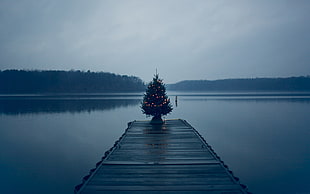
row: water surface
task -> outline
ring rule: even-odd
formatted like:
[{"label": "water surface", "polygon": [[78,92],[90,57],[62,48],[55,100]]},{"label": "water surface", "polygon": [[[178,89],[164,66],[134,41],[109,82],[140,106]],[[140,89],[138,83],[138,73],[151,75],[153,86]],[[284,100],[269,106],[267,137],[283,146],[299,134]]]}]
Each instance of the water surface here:
[{"label": "water surface", "polygon": [[[0,168],[1,172],[0,193],[72,193],[74,188],[95,164],[123,133],[128,121],[146,119],[139,109],[142,94],[96,94],[92,95],[64,95],[0,96]],[[241,181],[248,186],[250,191],[254,193],[310,193],[310,165],[310,122],[308,118],[310,114],[310,98],[308,94],[279,94],[269,93],[263,94],[195,93],[170,93],[170,98],[174,105],[174,111],[164,118],[181,118],[186,120],[201,133],[206,140]],[[178,96],[177,107],[174,97]]]}]

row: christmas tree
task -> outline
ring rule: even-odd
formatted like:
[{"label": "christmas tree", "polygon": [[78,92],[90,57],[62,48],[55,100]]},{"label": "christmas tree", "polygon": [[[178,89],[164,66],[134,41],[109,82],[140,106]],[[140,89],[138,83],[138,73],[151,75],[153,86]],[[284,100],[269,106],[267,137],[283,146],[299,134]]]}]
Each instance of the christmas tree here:
[{"label": "christmas tree", "polygon": [[172,111],[172,105],[170,104],[170,100],[167,95],[165,86],[157,73],[156,73],[153,79],[149,84],[144,95],[143,101],[141,106],[142,112],[148,116],[153,116],[152,122],[155,123],[162,123],[162,121],[161,116],[166,115]]}]

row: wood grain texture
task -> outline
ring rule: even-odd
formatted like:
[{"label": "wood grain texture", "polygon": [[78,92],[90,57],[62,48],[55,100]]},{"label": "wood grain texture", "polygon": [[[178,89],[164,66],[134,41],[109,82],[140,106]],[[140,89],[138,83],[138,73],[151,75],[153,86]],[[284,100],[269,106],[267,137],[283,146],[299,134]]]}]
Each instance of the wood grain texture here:
[{"label": "wood grain texture", "polygon": [[193,127],[190,126],[186,121],[178,119],[179,120],[166,120],[163,125],[151,125],[149,121],[137,121],[131,122],[123,135],[106,156],[97,166],[87,178],[81,186],[77,193],[150,193],[178,193],[182,194],[189,193],[247,193],[247,191],[238,181]]}]

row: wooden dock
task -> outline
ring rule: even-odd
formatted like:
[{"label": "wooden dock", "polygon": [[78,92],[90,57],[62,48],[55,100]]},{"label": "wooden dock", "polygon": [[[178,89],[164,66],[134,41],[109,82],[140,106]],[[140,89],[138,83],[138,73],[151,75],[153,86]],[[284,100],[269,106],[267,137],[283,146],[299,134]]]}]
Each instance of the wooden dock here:
[{"label": "wooden dock", "polygon": [[75,187],[75,192],[80,194],[93,193],[166,193],[170,194],[175,193],[179,194],[188,193],[248,193],[246,187],[240,184],[238,180],[204,140],[194,128],[185,121],[179,119],[177,120],[166,120],[163,125],[151,125],[149,121],[135,121],[128,124],[128,127],[122,137],[115,143],[114,147],[107,151],[101,161],[97,163],[96,168],[90,171],[90,175],[84,176],[83,183]]}]

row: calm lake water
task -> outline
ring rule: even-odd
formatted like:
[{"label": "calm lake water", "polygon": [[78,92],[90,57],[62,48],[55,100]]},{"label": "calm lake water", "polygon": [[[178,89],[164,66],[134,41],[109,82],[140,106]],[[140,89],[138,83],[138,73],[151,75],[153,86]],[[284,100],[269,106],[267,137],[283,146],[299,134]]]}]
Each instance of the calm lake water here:
[{"label": "calm lake water", "polygon": [[[143,94],[95,94],[97,95],[19,96],[0,96],[0,193],[73,193],[74,187],[81,182],[83,176],[87,175],[104,154],[124,132],[129,121],[150,119],[143,116],[139,107]],[[165,119],[180,118],[187,120],[192,126],[196,128],[235,175],[240,178],[241,183],[247,185],[251,193],[310,193],[310,94],[260,93],[235,94],[213,93],[169,93],[174,106],[173,112]],[[177,107],[174,100],[177,94],[178,102]]]}]

